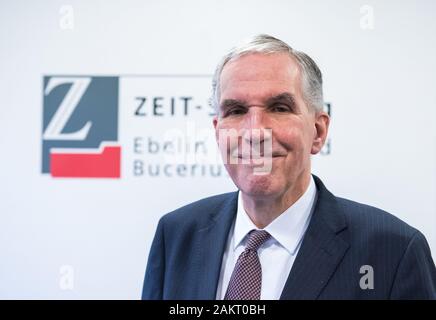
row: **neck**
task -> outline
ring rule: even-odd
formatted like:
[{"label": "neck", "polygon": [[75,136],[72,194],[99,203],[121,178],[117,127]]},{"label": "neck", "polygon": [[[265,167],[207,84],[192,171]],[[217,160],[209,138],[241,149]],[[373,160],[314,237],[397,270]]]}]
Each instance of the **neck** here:
[{"label": "neck", "polygon": [[262,197],[247,195],[241,191],[243,206],[248,215],[252,221],[258,228],[263,229],[290,207],[305,193],[310,183],[311,175],[305,176],[300,179],[284,193],[279,195],[274,195]]}]

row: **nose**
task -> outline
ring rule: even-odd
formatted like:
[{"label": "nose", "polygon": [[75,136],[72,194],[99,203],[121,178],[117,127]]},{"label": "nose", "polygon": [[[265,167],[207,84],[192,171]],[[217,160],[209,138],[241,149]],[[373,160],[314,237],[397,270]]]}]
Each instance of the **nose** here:
[{"label": "nose", "polygon": [[262,144],[267,140],[271,139],[271,131],[268,125],[268,120],[265,114],[264,108],[260,107],[253,106],[249,108],[244,120],[243,136],[244,142],[251,145],[256,144]]}]

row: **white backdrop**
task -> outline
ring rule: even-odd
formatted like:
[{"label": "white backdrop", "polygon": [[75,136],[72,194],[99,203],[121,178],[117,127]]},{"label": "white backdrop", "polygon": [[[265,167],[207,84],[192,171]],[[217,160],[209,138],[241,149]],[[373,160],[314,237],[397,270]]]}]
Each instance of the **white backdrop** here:
[{"label": "white backdrop", "polygon": [[[28,1],[0,2],[0,244],[0,298],[113,299],[140,299],[147,256],[157,221],[164,213],[203,197],[236,189],[225,174],[215,177],[207,167],[193,174],[188,167],[184,175],[178,175],[175,167],[168,167],[169,176],[134,175],[134,162],[139,159],[145,165],[163,165],[165,154],[147,153],[147,141],[164,143],[168,128],[178,128],[183,132],[212,128],[206,102],[210,91],[210,77],[220,57],[231,47],[248,36],[259,33],[268,33],[311,55],[318,63],[324,75],[325,100],[331,104],[330,154],[315,156],[312,169],[336,195],[377,206],[394,214],[423,232],[436,256],[436,36],[436,2],[430,0],[386,1],[131,1]],[[122,149],[120,179],[93,179],[55,178],[41,172],[44,86],[43,77],[52,75],[95,76],[114,76],[119,78],[118,141]],[[160,97],[162,116],[153,115],[151,105],[144,105],[147,116],[133,116],[140,96]],[[171,97],[180,100],[180,96],[191,96],[193,103],[188,114],[169,112]],[[215,145],[206,132],[207,152],[213,154]],[[137,137],[143,146],[135,152],[134,142]]]}]

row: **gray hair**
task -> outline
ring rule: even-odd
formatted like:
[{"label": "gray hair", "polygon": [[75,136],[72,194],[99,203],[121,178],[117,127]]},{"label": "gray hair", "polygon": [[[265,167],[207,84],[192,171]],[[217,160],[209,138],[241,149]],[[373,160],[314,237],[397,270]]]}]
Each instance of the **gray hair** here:
[{"label": "gray hair", "polygon": [[319,112],[323,110],[323,105],[322,74],[316,63],[308,55],[303,52],[295,50],[283,41],[266,34],[260,34],[248,39],[240,45],[231,49],[229,53],[224,56],[218,65],[214,74],[212,82],[212,96],[209,102],[218,114],[219,107],[220,83],[220,78],[223,68],[229,61],[234,60],[244,55],[252,53],[268,54],[279,53],[288,53],[290,57],[295,58],[300,68],[302,76],[302,85],[303,97],[308,106],[312,108],[315,112]]}]

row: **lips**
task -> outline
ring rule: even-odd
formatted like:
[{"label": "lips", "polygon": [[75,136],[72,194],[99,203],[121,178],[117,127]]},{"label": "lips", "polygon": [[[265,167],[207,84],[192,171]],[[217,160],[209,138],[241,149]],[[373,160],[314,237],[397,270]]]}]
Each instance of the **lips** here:
[{"label": "lips", "polygon": [[239,159],[245,161],[257,161],[255,162],[272,160],[273,159],[287,156],[287,152],[280,150],[274,150],[270,147],[254,148],[252,146],[247,148],[235,145],[234,147],[230,149],[230,157],[234,159]]},{"label": "lips", "polygon": [[272,155],[265,155],[264,153],[260,153],[259,155],[254,156],[250,154],[239,154],[238,153],[237,158],[244,159],[253,159],[269,157],[275,158],[278,157],[282,157],[287,156],[283,153],[273,152]]}]

